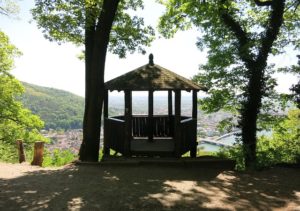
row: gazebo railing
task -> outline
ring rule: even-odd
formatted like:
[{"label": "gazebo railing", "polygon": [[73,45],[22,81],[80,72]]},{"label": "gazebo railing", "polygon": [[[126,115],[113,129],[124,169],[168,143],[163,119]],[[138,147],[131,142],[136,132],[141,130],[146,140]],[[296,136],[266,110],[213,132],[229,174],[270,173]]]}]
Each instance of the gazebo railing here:
[{"label": "gazebo railing", "polygon": [[[105,134],[106,146],[120,153],[124,153],[125,147],[126,134],[124,116],[118,116],[114,117],[105,119]],[[178,130],[180,130],[180,136],[178,144],[179,149],[178,153],[183,154],[191,150],[196,143],[196,127],[197,127],[195,119],[182,116],[181,119]],[[174,138],[174,116],[161,115],[159,116],[153,116],[153,137],[163,142],[164,138]],[[132,136],[135,138],[142,138],[141,141],[147,139],[149,131],[148,125],[149,123],[149,117],[145,115],[136,115],[132,117]],[[172,140],[176,141],[176,137]]]},{"label": "gazebo railing", "polygon": [[[196,144],[196,140],[195,141],[196,135],[196,129],[195,131],[196,124],[196,120],[192,118],[187,118],[189,119],[185,119],[180,122],[181,138],[181,152],[182,154],[190,150],[192,145],[195,144]],[[195,143],[193,143],[194,141]]]},{"label": "gazebo railing", "polygon": [[[162,115],[156,115],[154,116],[153,117],[153,137],[173,137],[174,135],[174,116]],[[149,134],[149,130],[148,126],[149,122],[149,116],[145,115],[133,115],[132,118],[132,136],[135,137],[147,137]],[[115,116],[108,119],[119,121],[124,121],[124,116]],[[181,116],[181,122],[185,123],[185,120],[189,120],[190,118],[185,116]]]},{"label": "gazebo railing", "polygon": [[[153,136],[156,137],[172,137],[173,135],[173,127],[174,129],[173,120],[173,116],[161,115],[157,115],[159,116],[153,116]],[[147,137],[149,132],[148,130],[149,118],[148,116],[144,115],[136,115],[132,117],[132,135],[135,137]]]},{"label": "gazebo railing", "polygon": [[106,139],[108,143],[107,144],[109,147],[110,148],[114,149],[115,151],[123,153],[124,151],[124,142],[121,140],[124,140],[125,128],[125,121],[120,119],[114,118],[109,118],[105,119],[105,121],[106,126],[105,127],[105,133]]}]

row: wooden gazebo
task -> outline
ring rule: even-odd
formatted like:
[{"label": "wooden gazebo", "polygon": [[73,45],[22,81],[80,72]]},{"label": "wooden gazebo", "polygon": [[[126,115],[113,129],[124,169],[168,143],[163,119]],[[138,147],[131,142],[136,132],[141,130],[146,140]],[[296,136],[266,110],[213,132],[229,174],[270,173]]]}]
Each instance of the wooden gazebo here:
[{"label": "wooden gazebo", "polygon": [[[110,148],[125,156],[154,156],[179,157],[189,151],[191,157],[196,157],[197,147],[196,132],[197,134],[197,93],[200,89],[206,91],[206,88],[198,85],[187,79],[158,65],[154,64],[152,54],[149,55],[149,63],[123,75],[109,81],[105,83],[104,112],[104,155],[109,155]],[[125,105],[124,115],[111,117],[108,116],[108,101],[109,91],[116,91],[124,91]],[[132,115],[132,91],[148,91],[148,115]],[[164,115],[153,115],[153,91],[168,91],[168,114]],[[181,90],[192,91],[192,116],[181,116]],[[173,91],[175,94],[175,111],[173,115],[172,95]]]}]

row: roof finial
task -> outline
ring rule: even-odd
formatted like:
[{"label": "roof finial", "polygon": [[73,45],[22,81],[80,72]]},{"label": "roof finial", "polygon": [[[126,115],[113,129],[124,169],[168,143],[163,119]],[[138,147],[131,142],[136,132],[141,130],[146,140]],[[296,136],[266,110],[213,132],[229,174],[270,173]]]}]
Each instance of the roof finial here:
[{"label": "roof finial", "polygon": [[149,55],[149,65],[154,66],[154,62],[153,59],[154,57],[152,53]]}]

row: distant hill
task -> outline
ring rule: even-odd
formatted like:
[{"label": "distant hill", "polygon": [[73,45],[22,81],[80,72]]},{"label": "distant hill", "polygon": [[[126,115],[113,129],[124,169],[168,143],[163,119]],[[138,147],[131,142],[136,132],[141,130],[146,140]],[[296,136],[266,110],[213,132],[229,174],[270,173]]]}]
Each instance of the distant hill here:
[{"label": "distant hill", "polygon": [[45,129],[75,129],[82,128],[82,122],[84,110],[84,98],[76,95],[69,92],[60,90],[58,89],[50,88],[34,85],[28,83],[22,82],[25,88],[25,92],[21,98],[22,103],[23,102],[24,106],[31,110],[35,114],[39,115],[45,123]]},{"label": "distant hill", "polygon": [[[35,114],[39,115],[45,123],[45,129],[78,129],[82,128],[82,124],[84,109],[84,98],[68,92],[57,89],[44,87],[22,82],[25,88],[25,92],[21,99],[25,107],[31,110]],[[220,112],[213,114],[205,114],[199,110],[198,121],[204,127],[209,127],[211,131],[215,131],[215,125],[221,120],[228,116],[228,113]],[[124,115],[124,96],[109,96],[109,116]],[[133,114],[148,114],[148,96],[133,96]],[[154,100],[154,114],[168,114],[167,96],[156,96]],[[189,116],[191,115],[192,107],[192,100],[191,96],[182,96],[181,109],[182,114]]]}]

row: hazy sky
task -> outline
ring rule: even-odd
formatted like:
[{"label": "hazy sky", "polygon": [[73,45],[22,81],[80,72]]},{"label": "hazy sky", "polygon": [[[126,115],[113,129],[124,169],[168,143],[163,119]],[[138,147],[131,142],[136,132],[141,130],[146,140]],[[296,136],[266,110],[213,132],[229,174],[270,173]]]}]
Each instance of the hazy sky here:
[{"label": "hazy sky", "polygon": [[[65,44],[59,45],[44,39],[42,32],[36,26],[35,22],[29,23],[31,16],[29,10],[34,5],[33,0],[24,0],[19,2],[21,11],[18,20],[9,19],[2,16],[0,20],[0,29],[4,31],[10,38],[11,42],[15,45],[22,51],[23,55],[16,60],[16,67],[12,72],[19,80],[43,86],[51,87],[66,90],[79,95],[84,96],[84,63],[78,60],[76,56],[80,53],[80,49],[70,44]],[[154,62],[185,77],[190,78],[198,72],[199,65],[206,63],[206,53],[198,50],[195,44],[200,33],[194,29],[186,32],[180,32],[172,39],[168,40],[160,38],[153,42],[152,46],[147,49],[147,55],[142,55],[138,54],[128,55],[126,59],[120,59],[116,56],[109,53],[107,57],[106,66],[105,79],[109,80],[148,63],[148,53],[154,53]],[[146,0],[145,8],[141,13],[144,17],[146,23],[156,26],[159,17],[162,13],[164,8],[153,0]],[[296,77],[288,76],[281,74],[277,76],[281,85],[277,88],[282,92],[287,92],[292,83],[296,82]],[[271,60],[281,66],[292,64],[296,64],[297,60],[293,52]]]}]

